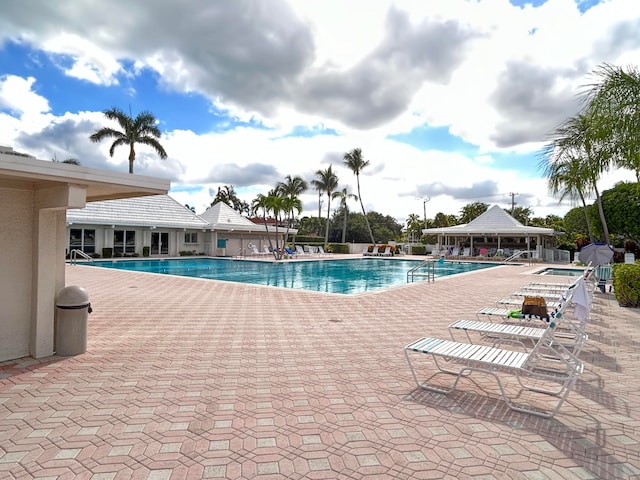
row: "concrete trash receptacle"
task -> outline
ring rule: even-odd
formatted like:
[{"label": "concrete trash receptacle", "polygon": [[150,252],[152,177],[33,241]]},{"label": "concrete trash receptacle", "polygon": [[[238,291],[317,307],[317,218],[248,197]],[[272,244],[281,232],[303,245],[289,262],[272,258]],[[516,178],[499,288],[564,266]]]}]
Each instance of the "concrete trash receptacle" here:
[{"label": "concrete trash receptacle", "polygon": [[92,310],[89,301],[87,290],[77,286],[70,286],[61,290],[58,295],[56,301],[56,354],[62,356],[70,356],[85,353],[87,348],[88,315]]}]

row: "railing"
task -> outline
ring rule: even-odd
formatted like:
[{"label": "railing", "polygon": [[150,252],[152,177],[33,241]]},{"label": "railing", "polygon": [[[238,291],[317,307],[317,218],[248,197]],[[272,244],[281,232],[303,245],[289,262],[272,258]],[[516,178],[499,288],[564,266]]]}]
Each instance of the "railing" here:
[{"label": "railing", "polygon": [[543,257],[545,261],[553,263],[563,263],[567,264],[570,263],[570,252],[565,250],[555,249],[543,249]]},{"label": "railing", "polygon": [[[415,281],[415,277],[425,277],[428,283],[434,281],[435,275],[435,260],[429,259],[425,260],[418,265],[410,269],[407,273],[407,283]],[[426,272],[424,273],[418,271],[426,267]]]},{"label": "railing", "polygon": [[92,263],[93,259],[93,258],[81,250],[77,249],[74,249],[70,251],[70,263],[71,265],[75,265],[77,261],[78,256]]},{"label": "railing", "polygon": [[502,263],[508,263],[513,260],[520,258],[524,255],[526,255],[529,260],[531,257],[531,255],[529,251],[525,250],[523,251],[518,251],[514,253],[510,256],[504,259]]}]

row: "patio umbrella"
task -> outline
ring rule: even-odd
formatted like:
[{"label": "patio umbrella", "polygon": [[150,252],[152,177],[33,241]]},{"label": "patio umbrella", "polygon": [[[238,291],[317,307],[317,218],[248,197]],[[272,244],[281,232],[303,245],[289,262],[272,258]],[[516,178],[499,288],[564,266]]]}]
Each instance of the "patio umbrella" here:
[{"label": "patio umbrella", "polygon": [[585,264],[595,266],[606,264],[610,263],[614,255],[614,251],[610,245],[603,243],[596,243],[598,242],[586,245],[579,251],[578,257],[579,261]]}]

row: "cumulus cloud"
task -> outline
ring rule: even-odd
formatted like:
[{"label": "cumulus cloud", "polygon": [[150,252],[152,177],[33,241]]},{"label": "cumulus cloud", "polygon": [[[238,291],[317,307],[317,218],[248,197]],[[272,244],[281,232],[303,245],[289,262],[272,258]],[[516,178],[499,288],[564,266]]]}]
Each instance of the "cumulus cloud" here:
[{"label": "cumulus cloud", "polygon": [[[101,87],[106,102],[117,89],[137,89],[136,95],[151,103],[156,90],[205,98],[213,116],[226,116],[229,124],[224,128],[204,127],[166,131],[161,140],[170,157],[162,162],[153,151],[140,146],[134,172],[172,179],[184,203],[193,203],[196,192],[185,187],[202,184],[196,200],[204,204],[210,187],[224,184],[235,185],[244,200],[269,188],[289,174],[312,180],[316,171],[332,164],[342,184],[355,188],[355,175],[342,165],[344,152],[360,146],[371,164],[360,174],[366,208],[400,217],[424,207],[421,198],[430,197],[429,210],[456,211],[471,201],[504,202],[515,188],[520,203],[553,208],[542,179],[532,177],[532,168],[523,162],[507,172],[498,160],[511,150],[524,156],[537,150],[549,131],[578,110],[578,88],[599,63],[635,62],[640,52],[639,22],[636,0],[609,0],[582,12],[574,1],[548,0],[541,6],[515,7],[508,2],[431,1],[415,0],[294,2],[285,0],[216,2],[205,0],[140,2],[79,0],[67,2],[0,1],[0,45],[13,42],[45,54],[68,78]],[[87,136],[105,123],[101,112],[52,113],[53,99],[42,94],[45,76],[34,68],[28,77],[0,72],[0,141],[45,159],[76,157],[85,165],[127,172],[126,148],[117,149],[113,158],[108,155],[109,141],[91,145]],[[452,138],[448,145],[466,145],[464,152],[409,135],[411,145],[389,140],[391,134],[408,133],[442,125]],[[306,209],[317,213],[317,192],[310,191],[302,197]],[[307,132],[307,138],[290,132]]]}]

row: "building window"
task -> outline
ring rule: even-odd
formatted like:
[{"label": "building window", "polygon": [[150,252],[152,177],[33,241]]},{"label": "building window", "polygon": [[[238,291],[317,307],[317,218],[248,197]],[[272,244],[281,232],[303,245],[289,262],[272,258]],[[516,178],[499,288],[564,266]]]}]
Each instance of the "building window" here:
[{"label": "building window", "polygon": [[196,232],[185,233],[184,239],[184,243],[187,244],[193,244],[198,243],[198,233]]},{"label": "building window", "polygon": [[69,243],[70,251],[75,249],[80,250],[87,254],[95,254],[95,229],[70,229],[70,239]]},{"label": "building window", "polygon": [[135,253],[135,231],[119,230],[114,230],[114,243],[113,248],[114,253],[128,253],[130,254]]}]

